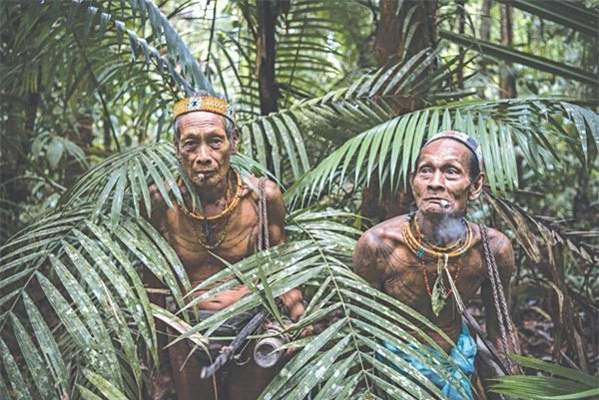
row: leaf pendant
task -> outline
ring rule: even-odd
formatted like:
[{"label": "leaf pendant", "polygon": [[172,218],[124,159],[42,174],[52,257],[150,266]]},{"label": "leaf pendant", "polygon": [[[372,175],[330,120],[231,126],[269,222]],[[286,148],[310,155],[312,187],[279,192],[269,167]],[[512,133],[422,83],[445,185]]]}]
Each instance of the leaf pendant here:
[{"label": "leaf pendant", "polygon": [[445,305],[445,301],[447,297],[447,291],[444,284],[442,279],[442,275],[438,275],[433,287],[432,291],[431,300],[432,310],[436,317],[438,316]]}]

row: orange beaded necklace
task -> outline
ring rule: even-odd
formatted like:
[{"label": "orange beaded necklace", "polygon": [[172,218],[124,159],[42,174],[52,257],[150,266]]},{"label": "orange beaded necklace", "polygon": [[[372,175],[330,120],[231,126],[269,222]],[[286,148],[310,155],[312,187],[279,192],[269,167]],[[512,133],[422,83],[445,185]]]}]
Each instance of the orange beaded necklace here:
[{"label": "orange beaded necklace", "polygon": [[[472,246],[472,240],[473,234],[471,229],[467,223],[463,220],[466,230],[466,236],[463,241],[460,237],[455,243],[445,247],[436,246],[425,241],[419,226],[416,213],[413,213],[408,219],[403,226],[402,231],[405,242],[408,247],[421,261],[420,265],[423,274],[426,291],[431,299],[431,304],[433,312],[438,316],[445,304],[446,299],[453,294],[452,290],[447,290],[443,281],[442,274],[444,270],[448,269],[448,263],[450,258],[457,258],[461,259]],[[426,268],[425,258],[433,259],[437,259],[437,277],[431,290],[429,278]],[[458,260],[456,264],[456,270],[452,280],[457,283],[461,270],[461,262]],[[415,235],[412,231],[412,222],[414,224]]]},{"label": "orange beaded necklace", "polygon": [[[198,212],[194,212],[188,209],[184,204],[180,205],[180,208],[184,214],[192,219],[201,221],[202,225],[203,234],[205,241],[201,238],[199,231],[198,233],[196,222],[192,220],[192,226],[194,230],[197,241],[203,247],[208,250],[213,250],[219,247],[224,241],[227,235],[230,223],[230,214],[236,209],[239,204],[243,187],[243,182],[238,172],[233,169],[231,169],[236,176],[236,192],[232,200],[231,198],[231,184],[228,179],[225,200],[226,204],[224,210],[218,214],[211,216],[206,216]],[[208,222],[214,221],[223,217],[226,217],[225,224],[222,235],[214,244],[210,244],[210,227],[208,226]],[[181,178],[179,178],[179,185],[181,185]]]},{"label": "orange beaded necklace", "polygon": [[[229,204],[230,187],[230,183],[228,182],[226,199],[227,205],[224,210],[220,213],[212,216],[206,216],[199,212],[194,212],[188,209],[184,204],[180,207],[184,214],[191,218],[202,221],[212,221],[218,219],[231,213],[238,205],[240,200],[243,187],[243,182],[241,177],[239,173],[235,170],[231,168],[231,170],[236,176],[236,192],[231,202]],[[180,177],[178,181],[180,187],[183,181]]]}]

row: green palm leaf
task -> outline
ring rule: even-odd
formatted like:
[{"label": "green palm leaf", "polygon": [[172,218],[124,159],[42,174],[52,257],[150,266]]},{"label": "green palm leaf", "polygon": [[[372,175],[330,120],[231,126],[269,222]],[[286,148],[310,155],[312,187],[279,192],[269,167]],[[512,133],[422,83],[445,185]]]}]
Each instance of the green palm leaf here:
[{"label": "green palm leaf", "polygon": [[[286,203],[305,202],[340,183],[338,175],[344,176],[349,167],[354,170],[354,178],[351,184],[358,185],[368,181],[371,173],[378,171],[379,180],[385,180],[385,171],[390,171],[395,178],[391,183],[392,191],[406,185],[408,174],[425,139],[428,125],[428,137],[435,132],[429,127],[441,125],[441,129],[453,129],[466,132],[481,142],[486,173],[493,192],[504,192],[517,186],[517,167],[515,150],[513,145],[514,141],[529,164],[536,170],[541,170],[547,165],[560,166],[560,158],[548,140],[549,136],[553,136],[567,144],[585,165],[590,161],[588,147],[596,149],[599,143],[596,130],[599,119],[597,114],[571,104],[552,100],[518,100],[488,102],[459,102],[440,107],[435,107],[399,116],[362,133],[346,142],[296,183],[285,194]],[[558,117],[566,119],[572,133],[567,135],[562,128],[555,128],[551,121]],[[570,139],[573,134],[578,135],[578,140]],[[593,135],[586,134],[589,129]],[[386,148],[380,148],[382,142]]]},{"label": "green palm leaf", "polygon": [[[71,16],[79,6],[88,7],[85,20],[86,32],[96,19],[97,14],[100,13],[100,23],[104,22],[103,29],[111,28],[116,29],[118,37],[122,38],[123,34],[127,33],[134,56],[140,51],[146,63],[154,61],[161,73],[167,68],[170,75],[185,91],[189,91],[192,87],[212,91],[212,87],[205,77],[197,61],[172,25],[166,17],[154,3],[148,0],[128,0],[129,6],[133,13],[132,23],[135,22],[135,12],[139,11],[140,21],[140,26],[144,26],[147,21],[152,29],[152,39],[157,42],[164,39],[168,53],[172,60],[172,63],[161,56],[157,49],[149,45],[145,39],[139,38],[135,32],[125,28],[127,22],[114,19],[111,14],[120,11],[121,15],[126,11],[123,2],[110,5],[115,8],[106,13],[102,12],[97,7],[82,5],[77,1],[73,0],[70,11]],[[180,65],[184,75],[189,75],[189,83],[173,70],[175,65]]]},{"label": "green palm leaf", "polygon": [[[331,311],[338,310],[342,316],[317,336],[307,341],[301,339],[286,346],[302,348],[295,357],[266,388],[261,398],[303,398],[309,393],[318,394],[322,390],[333,398],[343,398],[342,387],[336,383],[344,376],[344,382],[356,380],[362,394],[388,392],[399,398],[406,393],[416,396],[443,396],[437,387],[422,376],[401,358],[384,347],[379,340],[384,339],[433,368],[439,374],[460,388],[447,369],[435,362],[441,356],[422,346],[416,336],[408,332],[415,332],[432,348],[439,351],[439,347],[420,329],[411,322],[413,317],[427,328],[444,335],[427,320],[396,300],[382,293],[376,292],[351,271],[350,264],[355,241],[360,232],[349,227],[344,221],[351,217],[348,213],[322,212],[299,212],[289,217],[288,230],[294,241],[251,256],[216,274],[193,289],[201,290],[212,286],[214,282],[225,280],[226,282],[203,293],[188,304],[188,308],[205,299],[241,283],[235,276],[242,274],[244,280],[256,282],[262,271],[266,279],[257,285],[261,292],[267,285],[274,296],[279,296],[294,287],[302,286],[306,292],[314,293],[306,312],[297,323],[289,328],[293,335],[308,325],[318,323]],[[230,317],[264,303],[259,293],[253,292],[234,304],[195,325],[177,340],[182,340],[201,331],[209,336]],[[376,358],[375,353],[400,366],[406,374],[398,372]],[[333,371],[327,367],[335,363],[341,368]]]},{"label": "green palm leaf", "polygon": [[586,8],[584,2],[579,1],[565,2],[540,2],[532,0],[499,0],[499,2],[509,4],[542,18],[550,20],[562,25],[591,36],[596,36],[598,32],[594,14],[592,8]]},{"label": "green palm leaf", "polygon": [[597,79],[594,74],[576,67],[524,52],[513,49],[509,47],[478,39],[468,35],[458,34],[450,31],[442,30],[439,33],[442,38],[453,42],[459,45],[466,46],[488,56],[495,57],[507,61],[521,64],[566,78],[576,80],[591,85],[596,85]]},{"label": "green palm leaf", "polygon": [[304,174],[315,160],[313,156],[309,157],[306,145],[310,140],[341,142],[362,131],[382,123],[393,117],[406,104],[418,101],[429,96],[440,91],[452,72],[453,63],[448,63],[434,71],[428,85],[415,85],[424,71],[432,67],[437,61],[438,55],[426,48],[408,60],[391,64],[370,75],[366,75],[351,87],[332,92],[323,97],[302,101],[285,110],[241,124],[241,128],[244,152],[255,157],[265,163],[267,156],[265,143],[269,144],[275,154],[274,159],[289,159],[292,172],[281,175],[280,165],[275,165],[274,175],[283,181],[296,180]]},{"label": "green palm leaf", "polygon": [[[0,339],[10,350],[3,357],[12,390],[21,391],[21,383],[45,398],[54,398],[60,393],[70,393],[73,385],[83,385],[89,389],[88,383],[73,378],[85,366],[131,398],[140,397],[144,378],[141,365],[157,363],[156,335],[152,310],[141,280],[142,268],[164,282],[165,286],[170,288],[178,305],[183,306],[182,292],[190,289],[190,283],[180,262],[163,238],[144,221],[139,225],[123,217],[117,230],[107,228],[111,224],[106,218],[95,224],[88,220],[89,208],[78,212],[62,213],[48,217],[16,235],[3,247],[0,262],[0,287],[11,288],[1,294]],[[146,350],[152,359],[144,360],[139,356]],[[23,364],[12,363],[15,357],[27,361]]]},{"label": "green palm leaf", "polygon": [[568,368],[538,360],[533,358],[513,355],[512,358],[523,366],[554,375],[552,376],[507,376],[495,379],[497,383],[491,386],[491,391],[510,396],[517,399],[544,400],[564,400],[587,399],[596,398],[599,394],[599,389],[597,386],[597,378],[588,374]]},{"label": "green palm leaf", "polygon": [[[111,381],[107,380],[102,376],[95,373],[91,370],[83,370],[83,374],[86,378],[89,381],[96,387],[98,391],[102,394],[108,399],[122,400],[126,400],[131,397],[128,397],[116,387],[114,385]],[[77,385],[81,392],[84,398],[89,399],[100,399],[100,397],[96,395],[85,387],[81,385]]]}]

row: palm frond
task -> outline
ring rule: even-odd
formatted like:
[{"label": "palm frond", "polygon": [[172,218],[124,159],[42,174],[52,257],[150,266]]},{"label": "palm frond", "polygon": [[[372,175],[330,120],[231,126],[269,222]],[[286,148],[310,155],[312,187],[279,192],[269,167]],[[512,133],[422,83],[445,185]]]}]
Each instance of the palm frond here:
[{"label": "palm frond", "polygon": [[550,282],[552,289],[560,298],[560,312],[555,317],[558,331],[562,331],[561,325],[573,352],[577,355],[581,365],[585,365],[587,356],[583,348],[583,338],[573,326],[579,326],[581,317],[573,311],[575,302],[575,298],[570,290],[565,272],[556,258],[559,251],[569,249],[574,256],[591,267],[599,262],[599,252],[586,243],[578,241],[576,242],[551,228],[541,221],[529,215],[518,206],[485,192],[485,198],[506,224],[507,224],[524,251],[538,270],[540,275]]},{"label": "palm frond", "polygon": [[[89,383],[93,385],[99,393],[110,399],[121,400],[127,400],[129,397],[115,386],[115,385],[101,375],[96,373],[93,371],[85,368],[82,372]],[[88,400],[100,400],[104,398],[97,395],[92,391],[86,387],[80,384],[76,385],[82,397]]]},{"label": "palm frond", "polygon": [[[14,390],[19,392],[21,383],[32,393],[37,393],[43,398],[54,398],[60,393],[70,393],[74,384],[89,387],[82,379],[82,368],[89,369],[132,398],[139,398],[143,384],[142,365],[154,365],[157,361],[156,335],[152,310],[140,276],[146,272],[155,276],[171,289],[179,306],[183,306],[183,291],[188,292],[190,284],[184,269],[174,252],[159,234],[145,221],[122,220],[119,226],[114,228],[108,220],[101,220],[96,224],[89,221],[90,208],[75,212],[54,214],[34,224],[13,237],[1,250],[0,287],[3,293],[0,297],[0,339],[3,349],[5,371]],[[149,352],[151,359],[141,359],[142,349]],[[12,363],[17,360],[25,359],[25,363]]]},{"label": "palm frond", "polygon": [[423,84],[419,79],[426,69],[432,69],[438,60],[438,54],[425,49],[408,60],[386,66],[373,74],[364,76],[349,87],[331,92],[324,97],[307,100],[296,104],[289,109],[250,121],[241,125],[244,152],[253,156],[265,165],[267,159],[266,148],[271,148],[275,155],[274,159],[289,160],[291,171],[283,172],[280,164],[275,165],[274,175],[285,182],[296,180],[309,170],[312,163],[319,160],[307,148],[307,143],[325,140],[338,144],[365,130],[385,122],[410,105],[415,104],[430,96],[433,102],[431,94],[446,91],[445,86],[452,71],[453,63],[448,63],[435,70]]},{"label": "palm frond", "polygon": [[498,212],[514,234],[516,239],[531,260],[535,263],[540,263],[544,258],[543,252],[546,252],[547,246],[559,246],[568,249],[583,262],[589,264],[599,264],[599,252],[590,245],[581,240],[577,240],[566,232],[562,232],[548,225],[544,221],[534,217],[517,205],[505,199],[500,198],[484,191],[485,198],[490,204],[492,208]]},{"label": "palm frond", "polygon": [[[140,279],[141,270],[136,263],[163,281],[183,308],[182,294],[190,289],[186,274],[169,245],[143,220],[136,222],[123,217],[115,228],[107,218],[93,224],[87,217],[91,210],[83,210],[76,213],[51,216],[20,233],[2,248],[0,287],[7,289],[1,297],[0,339],[6,383],[14,392],[37,393],[45,399],[76,389],[84,397],[93,398],[95,390],[107,390],[130,398],[139,396],[143,379],[142,363],[149,362],[152,366],[156,361],[156,339],[152,317],[163,312],[151,307]],[[396,355],[379,343],[383,339],[427,363],[440,375],[459,386],[447,369],[437,364],[441,356],[424,346],[411,334],[415,328],[411,320],[416,318],[421,325],[442,335],[431,323],[394,299],[381,293],[372,294],[372,288],[350,271],[351,254],[360,231],[348,227],[349,213],[323,212],[297,213],[289,217],[289,237],[295,237],[295,241],[252,256],[211,277],[196,288],[200,289],[236,271],[249,281],[260,281],[259,290],[188,330],[182,337],[192,337],[201,331],[209,335],[229,317],[263,303],[262,293],[268,286],[273,296],[279,296],[294,287],[303,286],[311,293],[308,311],[291,331],[296,333],[307,325],[319,322],[331,311],[340,310],[344,316],[307,344],[300,340],[289,345],[303,348],[298,355],[266,390],[278,398],[290,395],[301,397],[321,386],[328,398],[344,398],[339,383],[340,375],[351,380],[360,390],[372,393],[387,393],[392,397],[401,398],[402,394],[442,396],[438,389]],[[233,279],[210,290],[188,304],[187,309],[205,297],[213,295],[240,281]],[[139,345],[150,350],[154,361],[139,359]],[[438,346],[417,328],[418,338],[437,350]],[[400,373],[389,367],[383,358],[398,365],[408,372]],[[339,374],[331,374],[323,365],[339,364]],[[140,344],[133,340],[134,332],[144,338]],[[24,365],[14,360],[24,358]]]},{"label": "palm frond", "polygon": [[492,379],[497,382],[489,390],[517,399],[538,400],[567,400],[596,398],[599,394],[596,377],[579,371],[545,362],[534,358],[512,355],[511,357],[523,367],[532,368],[553,376],[508,376]]},{"label": "palm frond", "polygon": [[597,78],[595,74],[576,67],[524,52],[505,46],[486,41],[481,40],[471,36],[460,34],[445,30],[440,30],[439,34],[441,38],[448,40],[459,45],[467,47],[484,55],[498,58],[507,61],[521,64],[546,72],[585,83],[589,85],[597,85]]},{"label": "palm frond", "polygon": [[[119,7],[116,2],[110,4],[114,9],[106,13],[93,6],[81,5],[79,1],[73,0],[69,12],[73,14],[72,10],[82,6],[87,8],[84,32],[88,32],[99,14],[100,29],[104,30],[110,27],[116,30],[119,47],[121,43],[123,35],[127,33],[134,56],[142,52],[146,63],[154,62],[161,73],[168,69],[169,74],[186,92],[190,92],[192,88],[200,88],[212,92],[212,86],[203,73],[196,59],[167,18],[151,0],[128,0],[130,10],[125,10],[123,1]],[[112,14],[119,11],[122,13],[126,11],[128,16],[133,11],[132,22],[135,22],[135,15],[138,11],[142,27],[147,21],[152,30],[151,38],[159,44],[163,38],[165,45],[172,62],[161,56],[159,51],[148,43],[145,38],[141,38],[132,30],[126,28],[126,22],[113,18]],[[190,78],[186,80],[173,68],[177,65],[181,66],[182,75],[186,75]]]},{"label": "palm frond", "polygon": [[544,19],[552,21],[595,38],[599,32],[597,28],[596,19],[596,12],[590,7],[585,7],[584,2],[580,1],[565,2],[549,1],[542,2],[531,0],[497,0],[501,3],[509,4]]},{"label": "palm frond", "polygon": [[[135,61],[139,56],[147,67],[152,62],[165,81],[172,81],[184,92],[190,91],[192,86],[211,90],[211,86],[204,77],[197,62],[167,19],[151,1],[139,0],[130,0],[132,6],[143,4],[148,13],[157,39],[164,37],[166,41],[165,45],[172,61],[162,56],[159,50],[137,35],[137,29],[127,29],[127,19],[121,20],[114,18],[113,13],[120,13],[124,18],[126,9],[117,6],[114,2],[108,4],[112,8],[104,11],[92,5],[72,0],[67,8],[61,3],[52,2],[24,8],[26,19],[22,22],[25,24],[31,20],[38,20],[41,28],[44,23],[55,22],[50,31],[43,31],[43,41],[33,43],[33,47],[38,47],[48,41],[50,33],[62,36],[67,40],[51,42],[55,51],[60,47],[67,48],[72,47],[73,34],[82,41],[92,37],[99,49],[103,47],[99,44],[108,42],[109,46],[102,49],[112,48],[113,56],[119,52],[126,34],[131,51],[131,58]],[[29,92],[36,92],[38,81],[48,87],[56,78],[60,61],[53,62],[52,58],[60,58],[64,55],[57,51],[47,52],[38,50],[39,57],[29,58],[23,69],[13,68],[7,75],[16,74],[31,85],[24,84],[20,81],[9,81],[4,84],[15,86],[19,82],[18,87]],[[15,48],[32,47],[27,41],[27,35],[20,35],[16,37]],[[104,57],[103,61],[112,64],[118,68],[125,68],[129,66],[114,64],[114,57]],[[178,64],[182,67],[182,74],[189,74],[189,81],[175,69]],[[71,57],[70,60],[81,60],[81,57]],[[174,92],[169,85],[164,89]],[[44,77],[41,81],[37,79],[39,74]],[[28,29],[37,27],[33,23]],[[47,67],[40,70],[39,65]]]},{"label": "palm frond", "polygon": [[[234,304],[195,325],[177,340],[201,332],[209,336],[229,318],[264,303],[260,294],[268,286],[274,296],[279,296],[292,288],[302,286],[309,301],[306,312],[297,323],[290,327],[290,333],[297,334],[308,325],[322,323],[330,313],[338,313],[337,321],[329,321],[328,327],[315,337],[297,340],[285,346],[301,349],[264,391],[261,397],[265,399],[304,398],[310,393],[318,398],[348,398],[359,395],[381,395],[385,393],[391,398],[443,396],[439,389],[396,354],[384,347],[381,340],[389,342],[402,351],[415,357],[455,386],[457,390],[462,390],[443,362],[453,365],[430,337],[414,325],[413,320],[417,320],[418,324],[449,339],[425,318],[388,295],[378,292],[351,271],[351,255],[360,231],[348,227],[349,214],[332,211],[308,212],[303,211],[288,216],[288,233],[294,238],[293,242],[256,254],[213,276],[196,287],[194,291],[206,289],[218,281],[227,281],[210,289],[191,301],[186,307],[191,308],[195,304],[241,283],[238,277],[242,274],[244,281],[259,282],[257,292],[252,292]],[[399,372],[389,366],[389,362],[397,365],[405,372]],[[266,277],[266,281],[258,281],[261,274]],[[423,340],[428,346],[422,345],[419,340]]]},{"label": "palm frond", "polygon": [[[424,141],[440,130],[454,129],[466,132],[480,141],[485,163],[485,172],[493,192],[506,192],[516,187],[518,182],[516,151],[520,152],[532,169],[539,173],[547,165],[560,166],[560,158],[548,140],[550,136],[564,142],[580,160],[581,164],[587,164],[595,156],[599,141],[599,115],[576,105],[556,100],[525,99],[451,103],[442,107],[432,107],[397,117],[366,131],[347,141],[295,184],[285,194],[286,204],[293,204],[297,201],[304,202],[341,183],[346,177],[355,185],[367,184],[372,174],[377,173],[380,181],[390,180],[392,191],[406,186],[409,172]],[[563,120],[562,125],[569,125],[569,133],[556,123],[557,119]]]}]

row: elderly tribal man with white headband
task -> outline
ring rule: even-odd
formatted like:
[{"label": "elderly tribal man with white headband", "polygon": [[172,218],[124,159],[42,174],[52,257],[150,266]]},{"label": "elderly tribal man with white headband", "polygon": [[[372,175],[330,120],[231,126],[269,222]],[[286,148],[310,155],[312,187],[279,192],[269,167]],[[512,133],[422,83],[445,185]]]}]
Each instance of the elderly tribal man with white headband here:
[{"label": "elderly tribal man with white headband", "polygon": [[[485,308],[487,334],[500,353],[514,352],[519,346],[512,329],[505,329],[511,322],[500,321],[504,315],[509,316],[505,299],[509,298],[508,291],[510,278],[514,267],[514,259],[511,243],[505,235],[496,230],[473,224],[465,219],[468,203],[477,199],[481,194],[484,177],[481,151],[477,141],[460,132],[444,131],[432,137],[422,148],[410,177],[411,186],[417,208],[415,212],[387,220],[366,231],[359,241],[353,256],[354,270],[373,286],[399,300],[425,316],[453,340],[455,348],[437,333],[413,321],[415,325],[421,328],[451,357],[462,373],[450,367],[464,388],[462,392],[472,394],[471,386],[463,376],[472,377],[477,349],[475,341],[461,316],[457,303],[466,304],[480,289]],[[418,369],[435,384],[451,399],[465,398],[434,372],[385,341],[385,346]],[[498,312],[496,296],[503,299],[504,312]],[[496,268],[487,268],[489,257]],[[497,270],[495,279],[490,275]]]},{"label": "elderly tribal man with white headband", "polygon": [[[234,263],[266,247],[285,242],[284,219],[285,211],[280,190],[271,180],[247,176],[243,181],[240,175],[230,164],[230,156],[237,151],[239,137],[232,108],[223,100],[203,91],[174,104],[174,147],[183,171],[191,183],[201,207],[193,205],[192,197],[181,180],[178,184],[185,202],[169,208],[157,188],[151,186],[152,208],[150,222],[172,246],[182,262],[194,287],[225,268],[221,259]],[[208,366],[226,343],[212,342],[209,347],[212,351],[210,358],[198,350],[188,358],[191,348],[184,340],[165,349],[166,337],[162,336],[160,344],[161,373],[154,381],[155,387],[154,398],[173,398],[172,387],[173,376],[178,399],[255,399],[278,371],[279,364],[269,368],[260,368],[252,357],[252,346],[248,346],[243,356],[248,362],[242,366],[230,361],[213,378],[201,379],[202,368]],[[240,285],[201,302],[197,307],[200,319],[205,319],[211,314],[232,305],[249,292],[245,285]],[[301,292],[296,288],[280,297],[290,318],[295,321],[304,311]],[[250,312],[224,324],[217,336],[234,336],[254,316]],[[155,289],[151,300],[164,306],[165,296]],[[147,286],[155,287],[161,283],[154,276],[145,278]],[[214,285],[193,295],[199,296]]]}]

